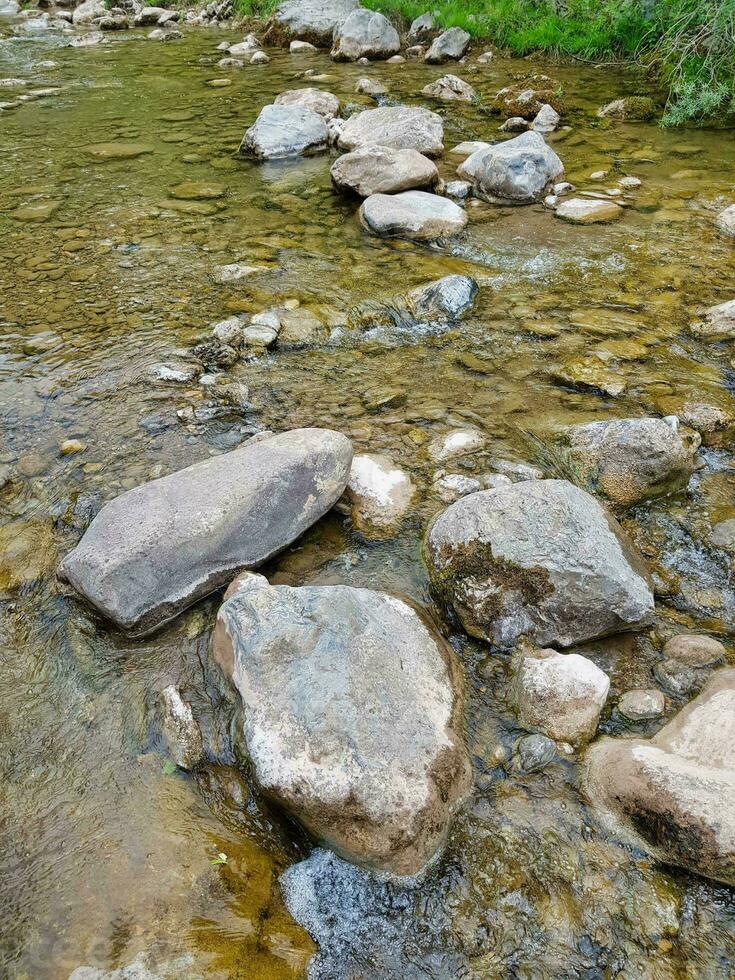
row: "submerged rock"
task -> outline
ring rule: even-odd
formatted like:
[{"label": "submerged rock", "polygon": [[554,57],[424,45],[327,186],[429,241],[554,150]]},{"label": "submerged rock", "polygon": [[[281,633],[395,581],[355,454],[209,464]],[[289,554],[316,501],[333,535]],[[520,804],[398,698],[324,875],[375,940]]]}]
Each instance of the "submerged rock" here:
[{"label": "submerged rock", "polygon": [[491,108],[504,118],[519,117],[530,120],[547,104],[559,112],[563,109],[559,83],[545,74],[536,74],[520,80],[498,91],[492,99]]},{"label": "submerged rock", "polygon": [[409,307],[417,318],[457,320],[473,307],[478,290],[478,284],[472,277],[459,275],[450,275],[410,292],[408,299]]},{"label": "submerged rock", "polygon": [[735,203],[726,208],[717,216],[716,223],[720,231],[731,237],[735,237]]},{"label": "submerged rock", "polygon": [[245,133],[240,148],[241,153],[263,160],[282,159],[314,154],[326,150],[328,139],[327,127],[324,118],[313,110],[301,105],[278,105],[270,104],[262,109],[255,123]]},{"label": "submerged rock", "polygon": [[58,573],[101,613],[132,635],[145,635],[167,622],[198,599],[219,588],[241,569],[256,567],[291,543],[332,507],[346,487],[352,456],[350,442],[338,432],[314,428],[293,430],[204,461],[120,495],[103,507],[75,549],[62,562]]},{"label": "submerged rock", "polygon": [[350,13],[335,30],[331,57],[338,61],[355,61],[363,57],[371,59],[386,59],[400,51],[400,39],[397,31],[383,14],[362,8],[358,8]]},{"label": "submerged rock", "polygon": [[343,191],[351,191],[363,197],[368,197],[373,194],[393,194],[412,189],[433,187],[439,181],[439,174],[435,164],[415,149],[397,149],[379,146],[367,146],[340,156],[331,167],[331,179],[336,188]]},{"label": "submerged rock", "polygon": [[461,670],[452,650],[416,608],[388,594],[343,586],[307,587],[270,586],[263,576],[246,573],[232,585],[219,612],[213,654],[242,696],[245,745],[261,789],[303,824],[310,833],[349,861],[401,875],[417,873],[443,844],[451,816],[470,787],[469,758],[461,736],[464,688]]},{"label": "submerged rock", "polygon": [[464,210],[446,198],[421,191],[413,190],[394,195],[374,194],[366,199],[360,209],[360,219],[364,227],[380,237],[400,237],[420,241],[429,241],[457,234],[463,230],[468,220]]},{"label": "submerged rock", "polygon": [[422,95],[444,101],[460,101],[473,102],[477,97],[475,90],[467,83],[455,75],[449,74],[425,86],[422,90]]},{"label": "submerged rock", "polygon": [[655,114],[655,105],[651,98],[643,96],[628,96],[610,102],[598,109],[597,116],[601,118],[609,118],[633,121],[645,121],[651,119]]},{"label": "submerged rock", "polygon": [[384,106],[354,114],[348,119],[339,136],[338,145],[342,150],[352,150],[373,145],[398,149],[414,149],[429,157],[437,157],[443,152],[443,124],[440,116],[424,107],[400,106]]},{"label": "submerged rock", "polygon": [[425,61],[430,64],[440,64],[450,60],[459,60],[466,52],[470,43],[471,37],[467,32],[457,27],[453,27],[439,35],[432,43],[425,57]]},{"label": "submerged rock", "polygon": [[632,721],[650,720],[660,717],[665,711],[665,698],[662,692],[657,689],[651,689],[636,689],[628,691],[621,697],[617,705],[618,710],[623,716]]},{"label": "submerged rock", "polygon": [[353,458],[346,494],[351,506],[352,521],[355,527],[374,536],[391,529],[398,523],[407,511],[414,493],[414,487],[409,475],[395,465],[389,457],[376,454],[361,454]]},{"label": "submerged rock", "polygon": [[193,716],[190,705],[183,701],[177,687],[172,684],[162,690],[160,698],[163,718],[162,725],[164,739],[169,752],[176,765],[185,770],[193,770],[201,763],[204,753],[201,731]]},{"label": "submerged rock", "polygon": [[700,437],[693,432],[680,429],[675,415],[664,418],[619,419],[573,426],[569,434],[570,451],[575,470],[588,489],[597,491],[616,504],[625,507],[684,489],[698,465],[697,451],[700,444]]},{"label": "submerged rock", "polygon": [[610,683],[608,676],[587,658],[574,653],[563,654],[549,648],[522,653],[517,664],[513,686],[513,695],[520,725],[526,729],[544,734],[553,739],[577,745],[593,738],[608,695]]},{"label": "submerged rock", "polygon": [[683,709],[650,740],[605,738],[589,748],[584,759],[583,788],[590,802],[600,807],[612,833],[622,832],[659,859],[724,883],[735,886],[735,669],[724,668],[714,673],[700,695]]},{"label": "submerged rock", "polygon": [[434,590],[455,612],[467,633],[501,646],[512,646],[522,635],[539,644],[568,646],[625,630],[639,629],[654,623],[653,596],[644,567],[618,524],[591,495],[563,480],[536,480],[474,494],[457,501],[431,523],[425,542],[425,556]]},{"label": "submerged rock", "polygon": [[471,428],[453,430],[446,434],[434,437],[429,444],[428,453],[431,458],[438,462],[478,452],[486,447],[486,437],[477,429]]},{"label": "submerged rock", "polygon": [[331,93],[311,87],[286,91],[278,95],[275,100],[275,105],[294,105],[306,107],[319,115],[325,120],[329,120],[339,115],[340,105],[338,98]]},{"label": "submerged rock", "polygon": [[359,0],[286,0],[278,6],[273,18],[272,27],[276,29],[274,33],[280,33],[290,39],[296,39],[309,42],[319,47],[327,47],[331,45],[335,29],[343,22],[352,11],[359,7]]},{"label": "submerged rock", "polygon": [[509,140],[475,152],[458,167],[457,174],[473,184],[475,194],[493,203],[514,204],[526,204],[542,200],[551,184],[564,173],[564,166],[557,155],[538,133],[528,132]]},{"label": "submerged rock", "polygon": [[571,198],[558,205],[555,212],[557,217],[568,222],[578,224],[587,224],[607,222],[620,218],[623,214],[623,208],[612,201],[598,199],[578,198]]},{"label": "submerged rock", "polygon": [[711,307],[705,310],[701,321],[693,324],[691,328],[693,333],[705,339],[717,341],[724,340],[735,340],[735,299]]}]

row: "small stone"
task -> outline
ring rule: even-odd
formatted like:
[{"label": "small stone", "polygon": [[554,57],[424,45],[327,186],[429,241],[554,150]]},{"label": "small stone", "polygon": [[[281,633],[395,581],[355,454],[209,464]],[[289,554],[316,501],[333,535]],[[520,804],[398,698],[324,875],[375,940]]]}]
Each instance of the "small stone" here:
[{"label": "small stone", "polygon": [[290,41],[289,50],[291,54],[310,54],[318,51],[316,46],[308,42],[299,40]]},{"label": "small stone", "polygon": [[458,474],[447,474],[436,480],[432,487],[433,492],[445,503],[451,503],[463,496],[483,490],[483,484],[477,479]]},{"label": "small stone", "polygon": [[547,134],[553,132],[557,127],[560,121],[560,114],[549,104],[545,103],[536,115],[530,126],[531,129],[542,134]]},{"label": "small stone", "polygon": [[422,90],[422,95],[428,98],[438,99],[442,101],[455,101],[472,102],[478,99],[475,90],[456,75],[448,74],[425,86]]},{"label": "small stone", "polygon": [[485,448],[486,444],[485,436],[477,429],[471,428],[456,429],[446,434],[437,436],[429,443],[428,450],[429,456],[436,461],[441,461],[478,452]]},{"label": "small stone", "polygon": [[215,277],[219,283],[226,283],[238,281],[241,279],[263,271],[261,267],[252,266],[241,263],[234,263],[218,267],[215,273]]},{"label": "small stone", "polygon": [[387,88],[381,83],[373,79],[363,77],[358,80],[355,89],[356,93],[372,96],[380,96],[387,94]]},{"label": "small stone", "polygon": [[637,721],[654,719],[660,717],[665,711],[665,696],[657,689],[636,689],[626,692],[620,699],[617,706],[619,712],[631,721]]},{"label": "small stone", "polygon": [[653,673],[656,681],[668,692],[678,697],[684,697],[701,685],[702,679],[701,673],[694,668],[683,664],[679,660],[667,659],[654,664]]},{"label": "small stone", "polygon": [[60,452],[62,456],[77,454],[85,451],[87,447],[86,443],[78,439],[66,439],[60,445]]},{"label": "small stone", "polygon": [[623,209],[612,201],[597,200],[580,198],[572,198],[561,203],[556,209],[555,213],[557,217],[568,222],[578,224],[588,224],[612,221],[622,217]]},{"label": "small stone", "polygon": [[533,734],[522,737],[517,744],[517,754],[518,764],[522,772],[531,773],[543,770],[557,757],[555,742],[542,734]]},{"label": "small stone", "polygon": [[638,178],[634,176],[623,176],[618,182],[620,187],[626,190],[636,189],[642,185],[642,181]]},{"label": "small stone", "polygon": [[529,127],[527,120],[520,116],[511,116],[498,128],[503,132],[512,132],[516,133],[526,131]]},{"label": "small stone", "polygon": [[712,528],[709,537],[710,543],[714,546],[722,549],[732,554],[735,554],[735,517],[718,523]]},{"label": "small stone", "polygon": [[414,487],[409,476],[392,462],[389,457],[376,454],[354,455],[346,492],[351,505],[351,513],[354,526],[374,537],[395,527],[407,511],[414,493]]},{"label": "small stone", "polygon": [[690,667],[705,667],[714,665],[723,661],[726,657],[725,647],[717,640],[707,635],[699,634],[680,634],[668,640],[663,649],[663,656]]},{"label": "small stone", "polygon": [[163,715],[163,735],[168,751],[176,765],[185,770],[191,771],[201,763],[204,753],[200,728],[193,716],[190,705],[183,701],[177,687],[170,685],[161,692],[160,697]]},{"label": "small stone", "polygon": [[728,207],[719,214],[716,220],[717,226],[721,232],[731,237],[735,237],[735,204]]},{"label": "small stone", "polygon": [[250,59],[249,63],[252,65],[262,65],[270,63],[270,59],[267,54],[263,51],[256,51]]}]

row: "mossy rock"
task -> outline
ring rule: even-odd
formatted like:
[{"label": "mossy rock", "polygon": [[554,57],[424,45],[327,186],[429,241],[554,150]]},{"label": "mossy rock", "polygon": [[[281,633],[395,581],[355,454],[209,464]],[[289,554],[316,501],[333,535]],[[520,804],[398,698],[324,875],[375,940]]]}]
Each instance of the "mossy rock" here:
[{"label": "mossy rock", "polygon": [[564,114],[565,108],[560,85],[555,79],[543,74],[536,74],[517,81],[497,92],[491,99],[490,109],[504,118],[519,116],[531,120],[545,104],[551,105],[560,115]]},{"label": "mossy rock", "polygon": [[650,97],[642,96],[629,96],[612,101],[599,109],[597,115],[601,118],[609,118],[630,121],[650,121],[656,114],[656,108],[654,102]]}]

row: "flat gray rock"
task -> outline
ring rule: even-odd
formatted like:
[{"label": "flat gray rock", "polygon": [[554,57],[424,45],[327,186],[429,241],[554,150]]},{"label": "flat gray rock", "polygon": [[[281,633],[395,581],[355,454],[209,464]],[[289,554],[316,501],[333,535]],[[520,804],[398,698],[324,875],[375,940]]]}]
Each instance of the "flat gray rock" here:
[{"label": "flat gray rock", "polygon": [[340,109],[340,104],[338,98],[329,92],[312,87],[306,87],[299,89],[289,90],[278,95],[275,100],[274,105],[294,105],[306,107],[319,115],[326,121],[338,116]]},{"label": "flat gray rock", "polygon": [[374,194],[365,200],[359,212],[362,225],[379,237],[400,237],[418,241],[428,241],[459,234],[467,224],[467,216],[464,210],[446,198],[420,191],[408,191],[396,195]]},{"label": "flat gray rock", "polygon": [[373,194],[393,194],[412,189],[433,187],[439,179],[437,167],[433,162],[414,149],[397,149],[379,146],[367,146],[343,155],[336,160],[331,169],[332,182],[340,191],[351,191],[362,197],[368,197]]},{"label": "flat gray rock", "polygon": [[563,480],[537,480],[464,496],[437,517],[429,527],[425,544],[425,556],[433,587],[438,597],[451,607],[468,633],[503,647],[512,646],[523,635],[541,646],[569,646],[617,632],[644,628],[654,622],[654,600],[644,567],[618,524],[593,496]]},{"label": "flat gray rock", "polygon": [[333,47],[330,56],[337,61],[355,61],[363,57],[371,59],[386,59],[400,51],[400,38],[395,28],[383,14],[362,8],[358,8],[349,14],[335,29]]},{"label": "flat gray rock", "polygon": [[419,611],[404,600],[379,592],[343,586],[301,587],[271,586],[263,576],[247,572],[233,583],[220,610],[215,634],[214,655],[241,695],[244,742],[260,787],[319,839],[349,861],[402,875],[417,873],[430,859],[444,841],[451,816],[468,790],[470,778],[469,759],[461,734],[464,694],[462,673],[453,651]]},{"label": "flat gray rock", "polygon": [[309,42],[319,47],[327,47],[331,45],[335,28],[353,11],[359,7],[359,0],[305,0],[286,0],[278,6],[271,24],[289,39],[296,39]]},{"label": "flat gray rock", "polygon": [[168,621],[197,600],[228,583],[239,570],[256,567],[289,545],[331,508],[346,488],[352,457],[351,443],[345,436],[330,430],[311,428],[283,433],[204,461],[120,495],[102,508],[80,541],[61,563],[59,572],[94,608],[132,635],[145,635]]},{"label": "flat gray rock", "polygon": [[326,123],[322,116],[308,107],[299,104],[285,105],[270,104],[262,109],[255,123],[245,133],[240,148],[242,154],[264,160],[271,160],[292,158],[304,155],[311,155],[327,150],[328,134]]},{"label": "flat gray rock", "polygon": [[465,53],[470,43],[471,37],[467,32],[457,27],[453,27],[439,35],[433,42],[426,54],[425,61],[430,64],[439,64],[451,60],[459,60]]},{"label": "flat gray rock", "polygon": [[527,132],[504,142],[476,151],[458,167],[457,174],[472,183],[476,195],[492,203],[511,204],[527,204],[543,200],[549,188],[564,172],[564,167],[559,157],[546,143],[539,133]]},{"label": "flat gray rock", "polygon": [[403,106],[384,106],[353,114],[347,121],[339,136],[338,145],[342,150],[353,150],[371,145],[400,149],[414,149],[430,158],[440,156],[443,151],[443,122],[439,115],[423,107]]}]

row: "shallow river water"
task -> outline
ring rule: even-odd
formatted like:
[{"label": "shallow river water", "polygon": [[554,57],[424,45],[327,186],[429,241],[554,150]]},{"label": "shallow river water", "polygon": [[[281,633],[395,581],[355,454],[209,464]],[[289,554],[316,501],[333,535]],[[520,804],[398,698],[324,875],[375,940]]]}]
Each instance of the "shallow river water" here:
[{"label": "shallow river water", "polygon": [[[278,91],[301,86],[308,67],[345,103],[369,104],[353,90],[364,73],[385,82],[394,100],[421,102],[420,89],[447,69],[418,65],[335,66],[324,53],[304,59],[274,50],[270,64],[229,73],[215,67],[223,31],[200,31],[165,45],[130,33],[90,50],[64,48],[52,35],[0,43],[0,76],[30,79],[32,88],[59,90],[0,114],[0,827],[0,976],[55,980],[84,965],[112,970],[134,963],[167,977],[315,978],[716,978],[734,974],[735,900],[732,890],[658,864],[608,838],[578,794],[573,755],[530,775],[502,765],[520,734],[507,698],[508,658],[458,634],[449,636],[462,660],[471,690],[467,727],[476,781],[441,860],[415,885],[383,884],[311,846],[297,829],[265,805],[236,766],[228,734],[234,704],[209,664],[209,638],[219,597],[204,601],[148,641],[131,641],[112,630],[60,589],[53,570],[102,502],[141,482],[231,448],[260,429],[323,424],[347,432],[358,450],[387,451],[421,488],[408,519],[390,541],[367,541],[335,512],[265,570],[279,581],[363,584],[430,601],[420,553],[421,529],[442,504],[432,493],[428,439],[468,422],[484,430],[491,448],[450,468],[465,474],[487,471],[493,460],[532,462],[554,476],[564,465],[553,449],[558,433],[575,421],[675,411],[689,395],[734,411],[735,362],[730,345],[702,344],[687,331],[699,308],[733,298],[735,247],[714,230],[713,217],[735,194],[735,140],[730,132],[665,130],[646,124],[601,123],[593,113],[602,102],[643,89],[641,80],[599,69],[499,60],[460,71],[484,101],[515,76],[546,69],[562,83],[570,129],[551,138],[577,188],[602,192],[627,174],[642,178],[614,226],[570,227],[541,207],[506,209],[473,202],[466,235],[436,249],[369,237],[358,224],[356,203],[331,190],[330,155],[296,163],[259,166],[235,156],[243,132]],[[622,735],[627,727],[613,705],[623,690],[648,685],[664,639],[683,626],[708,630],[730,644],[735,627],[731,565],[706,544],[712,523],[735,516],[735,475],[729,450],[713,446],[686,494],[639,509],[623,521],[665,583],[655,632],[598,644],[587,651],[613,680],[602,730]],[[250,387],[252,405],[243,410],[215,402],[200,385],[156,382],[151,367],[187,356],[219,319],[288,302],[322,319],[324,342],[239,363],[227,373]],[[474,312],[457,328],[426,331],[385,315],[410,289],[449,273],[470,273],[482,287]],[[169,771],[157,739],[157,693],[170,682],[178,685],[203,727],[210,762],[196,777]],[[444,107],[447,149],[462,139],[494,139],[499,121],[474,105]],[[225,195],[208,201],[176,200],[169,191],[184,180],[221,184]],[[262,270],[234,284],[217,282],[216,267],[237,261]],[[87,444],[81,454],[59,454],[66,438]],[[446,154],[439,168],[450,179],[456,163]],[[111,156],[99,158],[98,144],[118,144]]]}]

